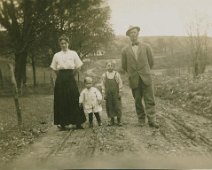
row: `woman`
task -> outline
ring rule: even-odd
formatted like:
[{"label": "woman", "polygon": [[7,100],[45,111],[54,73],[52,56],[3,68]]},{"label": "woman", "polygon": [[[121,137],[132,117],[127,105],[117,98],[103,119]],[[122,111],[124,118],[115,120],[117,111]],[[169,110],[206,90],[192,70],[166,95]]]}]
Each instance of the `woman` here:
[{"label": "woman", "polygon": [[56,73],[57,77],[56,78],[54,92],[54,124],[56,125],[60,125],[61,130],[66,130],[66,125],[72,124],[76,125],[76,129],[80,129],[84,128],[80,125],[85,122],[85,118],[86,119],[84,114],[79,107],[79,92],[76,81],[74,77],[74,73],[76,73],[80,68],[83,64],[78,55],[75,51],[69,49],[69,38],[64,35],[59,38],[59,44],[61,48],[61,51],[55,54],[53,58],[52,62],[50,66]]}]

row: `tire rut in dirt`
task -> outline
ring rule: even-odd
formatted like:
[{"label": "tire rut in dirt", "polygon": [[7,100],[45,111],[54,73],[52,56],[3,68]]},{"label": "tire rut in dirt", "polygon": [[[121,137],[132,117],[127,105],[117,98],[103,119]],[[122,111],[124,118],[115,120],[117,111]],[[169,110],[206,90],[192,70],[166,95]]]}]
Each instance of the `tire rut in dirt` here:
[{"label": "tire rut in dirt", "polygon": [[69,133],[66,133],[63,135],[62,136],[61,142],[56,146],[58,147],[56,147],[50,151],[46,157],[44,158],[47,159],[51,157],[51,156],[55,155],[61,150],[63,149],[61,148],[64,148],[67,141],[71,135],[74,131],[73,129],[72,129],[67,132]]},{"label": "tire rut in dirt", "polygon": [[159,115],[159,119],[163,125],[160,129],[160,132],[161,134],[167,141],[172,142],[172,140],[173,134],[170,134],[170,129],[172,129],[174,133],[174,136],[177,137],[177,133],[179,133],[187,138],[187,142],[193,145],[194,147],[199,146],[203,147],[210,152],[212,151],[212,141],[208,138],[205,136],[204,136],[199,132],[194,130],[195,128],[188,123],[184,123],[186,122],[178,115],[168,112],[166,108],[162,107],[163,111],[163,114]]}]

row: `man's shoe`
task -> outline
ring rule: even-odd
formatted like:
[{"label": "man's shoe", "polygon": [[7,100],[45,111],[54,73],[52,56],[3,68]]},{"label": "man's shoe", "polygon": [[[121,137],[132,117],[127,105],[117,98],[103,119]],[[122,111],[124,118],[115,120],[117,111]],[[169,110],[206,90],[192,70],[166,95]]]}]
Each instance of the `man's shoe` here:
[{"label": "man's shoe", "polygon": [[108,126],[114,126],[116,124],[114,123],[110,122],[109,121]]},{"label": "man's shoe", "polygon": [[93,127],[93,123],[90,123],[89,126],[89,128],[92,128]]},{"label": "man's shoe", "polygon": [[147,123],[140,123],[139,126],[144,127],[146,124]]},{"label": "man's shoe", "polygon": [[122,126],[124,125],[120,122],[118,122],[117,124],[118,126]]},{"label": "man's shoe", "polygon": [[155,122],[151,122],[150,124],[149,122],[149,126],[153,128],[157,128],[158,129],[159,128],[159,124]]},{"label": "man's shoe", "polygon": [[117,118],[117,124],[118,126],[122,126],[123,124],[121,122],[121,118]]}]

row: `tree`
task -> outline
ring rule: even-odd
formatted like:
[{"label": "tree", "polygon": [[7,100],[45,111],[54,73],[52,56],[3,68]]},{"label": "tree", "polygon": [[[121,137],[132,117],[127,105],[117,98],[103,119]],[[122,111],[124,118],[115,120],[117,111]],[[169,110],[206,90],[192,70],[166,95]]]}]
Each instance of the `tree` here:
[{"label": "tree", "polygon": [[56,26],[59,33],[65,33],[69,35],[71,39],[71,48],[75,50],[80,54],[81,54],[81,58],[85,57],[87,54],[96,52],[103,44],[108,44],[114,36],[109,22],[110,14],[110,8],[101,0],[71,0],[73,1],[65,0],[61,0],[57,5],[57,9],[54,22]]},{"label": "tree", "polygon": [[10,38],[15,56],[15,76],[17,83],[18,88],[20,89],[22,84],[26,82],[26,65],[29,49],[38,34],[40,34],[43,30],[47,28],[50,23],[49,14],[52,10],[51,6],[53,2],[51,0],[47,0],[43,1],[44,0],[2,0],[0,3],[0,23],[7,31]]},{"label": "tree", "polygon": [[[42,49],[52,49],[55,53],[58,49],[57,39],[60,35],[65,33],[71,37],[71,48],[75,50],[80,54],[82,58],[88,54],[92,53],[104,44],[108,43],[113,36],[113,32],[109,23],[110,12],[110,8],[105,4],[103,0],[37,0],[2,0],[0,3],[0,24],[7,29],[10,39],[12,43],[15,56],[15,75],[18,87],[20,90],[22,83],[26,82],[26,67],[27,57],[29,53],[34,53],[32,50],[37,48]],[[35,60],[33,57],[33,64]]]},{"label": "tree", "polygon": [[187,43],[188,42],[190,54],[192,58],[193,71],[194,75],[194,76],[198,76],[200,74],[204,73],[205,69],[206,69],[207,59],[208,42],[208,38],[207,33],[209,26],[208,21],[206,17],[202,15],[197,15],[197,13],[192,22],[189,23],[187,31],[188,39]]}]

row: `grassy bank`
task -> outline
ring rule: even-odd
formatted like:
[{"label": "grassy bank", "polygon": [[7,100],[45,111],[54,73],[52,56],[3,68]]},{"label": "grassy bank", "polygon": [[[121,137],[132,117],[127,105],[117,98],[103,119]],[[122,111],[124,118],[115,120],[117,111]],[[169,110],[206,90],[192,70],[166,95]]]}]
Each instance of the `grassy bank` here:
[{"label": "grassy bank", "polygon": [[20,102],[22,113],[23,121],[23,125],[20,129],[17,125],[17,121],[14,102],[12,97],[4,97],[0,98],[0,142],[0,164],[3,164],[10,160],[20,153],[29,144],[35,141],[37,137],[45,133],[51,124],[52,116],[52,105],[53,101],[51,96],[39,95],[32,95],[20,98]]},{"label": "grassy bank", "polygon": [[155,76],[155,80],[156,96],[166,100],[169,100],[178,105],[179,105],[185,109],[190,111],[193,113],[200,114],[204,116],[212,118],[212,77],[211,73],[206,73],[196,78],[194,78],[190,75],[172,76]]}]

